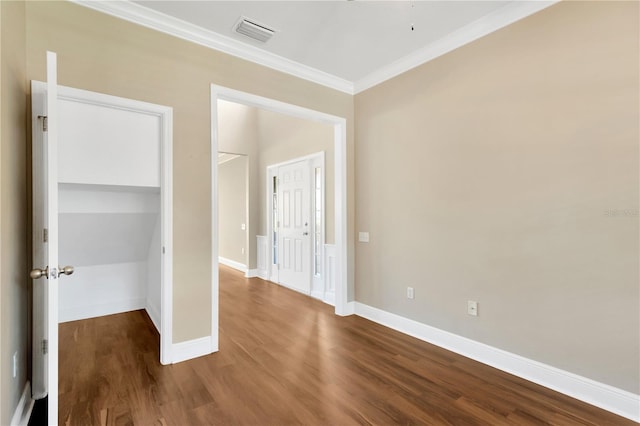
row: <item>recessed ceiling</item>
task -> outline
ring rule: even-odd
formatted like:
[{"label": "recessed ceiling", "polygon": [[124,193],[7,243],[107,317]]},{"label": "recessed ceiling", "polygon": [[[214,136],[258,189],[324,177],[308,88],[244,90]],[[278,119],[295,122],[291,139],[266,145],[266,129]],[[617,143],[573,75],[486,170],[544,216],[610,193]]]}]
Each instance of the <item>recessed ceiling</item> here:
[{"label": "recessed ceiling", "polygon": [[[278,59],[283,59],[282,71],[293,73],[299,65],[300,76],[330,86],[333,78],[336,82],[333,87],[349,92],[357,92],[526,16],[554,3],[553,1],[298,1],[166,1],[98,2],[75,0],[82,4],[152,27],[160,22],[160,30],[171,33],[173,28],[185,28],[202,30],[195,42],[208,35],[218,37],[217,44],[230,48],[232,54],[245,49],[250,59],[263,58],[266,65],[278,68]],[[241,16],[275,29],[277,33],[266,43],[257,42],[233,30]]]}]

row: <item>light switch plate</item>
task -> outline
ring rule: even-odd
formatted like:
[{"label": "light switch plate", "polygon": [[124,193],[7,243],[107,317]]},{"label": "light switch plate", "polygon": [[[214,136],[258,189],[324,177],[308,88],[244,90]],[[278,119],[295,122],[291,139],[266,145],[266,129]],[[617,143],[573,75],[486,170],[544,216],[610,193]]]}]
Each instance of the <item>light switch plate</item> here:
[{"label": "light switch plate", "polygon": [[369,242],[369,233],[367,232],[359,232],[359,242]]}]

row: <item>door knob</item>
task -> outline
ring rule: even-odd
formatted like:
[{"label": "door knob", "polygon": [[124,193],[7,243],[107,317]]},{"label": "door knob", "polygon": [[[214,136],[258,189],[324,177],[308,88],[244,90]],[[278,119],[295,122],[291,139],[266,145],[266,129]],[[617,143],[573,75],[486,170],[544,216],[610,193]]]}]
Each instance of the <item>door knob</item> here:
[{"label": "door knob", "polygon": [[310,234],[308,232],[304,232],[303,235],[306,236]]},{"label": "door knob", "polygon": [[31,270],[30,275],[31,279],[38,279],[44,276],[44,277],[49,278],[50,272],[51,272],[53,279],[62,275],[71,275],[74,271],[74,267],[72,266],[59,267],[59,269],[57,272],[54,267],[51,271],[49,271],[48,265],[46,268],[42,269],[35,268]]},{"label": "door knob", "polygon": [[66,275],[70,275],[74,273],[74,267],[72,266],[66,266],[64,267],[59,267],[59,276],[63,274]]},{"label": "door knob", "polygon": [[48,265],[45,269],[41,269],[35,268],[30,271],[30,277],[33,279],[38,279],[44,276],[48,278],[49,273],[48,269]]}]

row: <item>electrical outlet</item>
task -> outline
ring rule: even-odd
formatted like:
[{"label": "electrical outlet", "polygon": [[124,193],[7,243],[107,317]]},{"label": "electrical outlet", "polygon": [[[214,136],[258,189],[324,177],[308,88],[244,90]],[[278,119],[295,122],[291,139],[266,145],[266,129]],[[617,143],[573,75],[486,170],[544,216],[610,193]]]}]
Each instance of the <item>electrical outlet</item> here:
[{"label": "electrical outlet", "polygon": [[467,313],[470,315],[474,316],[478,316],[478,305],[477,301],[473,301],[469,300],[468,302],[467,309]]},{"label": "electrical outlet", "polygon": [[243,248],[245,247],[241,248],[241,254],[245,254],[245,248]]},{"label": "electrical outlet", "polygon": [[407,287],[407,298],[410,299],[414,299],[414,288],[412,287]]},{"label": "electrical outlet", "polygon": [[359,232],[359,237],[358,235],[359,242],[369,242],[369,232]]},{"label": "electrical outlet", "polygon": [[12,372],[13,378],[16,378],[17,377],[18,367],[18,353],[17,351],[13,354],[12,367]]},{"label": "electrical outlet", "polygon": [[244,224],[241,224],[241,230],[244,230],[242,231],[246,230],[246,224],[242,223]]}]

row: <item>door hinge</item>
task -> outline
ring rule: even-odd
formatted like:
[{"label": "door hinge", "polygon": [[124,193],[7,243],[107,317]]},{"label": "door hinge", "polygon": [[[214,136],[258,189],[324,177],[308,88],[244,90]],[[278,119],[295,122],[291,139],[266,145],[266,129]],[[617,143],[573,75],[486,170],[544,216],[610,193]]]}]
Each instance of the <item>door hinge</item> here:
[{"label": "door hinge", "polygon": [[46,228],[44,228],[43,233],[43,242],[48,242],[48,229]]},{"label": "door hinge", "polygon": [[163,245],[162,250],[162,254],[165,254],[166,250],[165,252],[165,248]]},{"label": "door hinge", "polygon": [[42,127],[44,132],[47,132],[48,130],[48,117],[46,116],[38,116],[39,119],[42,119]]},{"label": "door hinge", "polygon": [[43,339],[42,342],[41,347],[43,355],[46,355],[48,352],[48,341],[47,339]]}]

